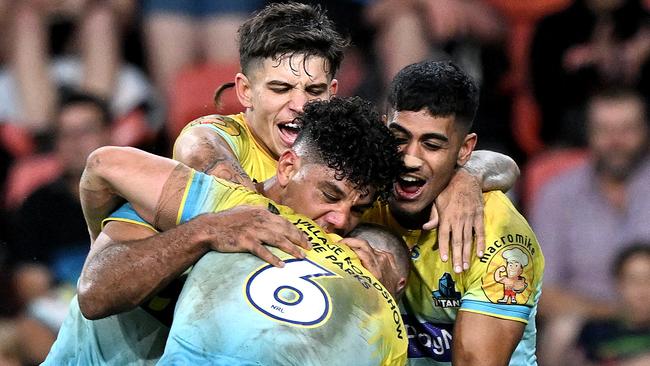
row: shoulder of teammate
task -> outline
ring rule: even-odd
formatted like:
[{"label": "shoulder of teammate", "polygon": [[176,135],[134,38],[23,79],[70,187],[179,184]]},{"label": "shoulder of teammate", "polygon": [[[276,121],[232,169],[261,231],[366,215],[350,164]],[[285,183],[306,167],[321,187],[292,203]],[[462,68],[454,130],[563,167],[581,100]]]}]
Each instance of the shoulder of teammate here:
[{"label": "shoulder of teammate", "polygon": [[463,277],[465,290],[461,310],[476,312],[502,318],[526,322],[539,297],[544,263],[543,256],[535,235],[525,219],[516,209],[506,195],[499,191],[484,193],[485,208],[486,250],[482,258],[474,257],[469,272]]},{"label": "shoulder of teammate", "polygon": [[179,135],[174,145],[174,158],[176,158],[177,152],[184,146],[178,146],[187,144],[198,138],[208,139],[208,142],[214,141],[214,137],[218,136],[227,143],[230,148],[239,160],[242,154],[248,151],[247,146],[250,140],[248,132],[245,126],[243,114],[233,115],[218,115],[214,114],[200,117],[192,121],[185,126]]}]

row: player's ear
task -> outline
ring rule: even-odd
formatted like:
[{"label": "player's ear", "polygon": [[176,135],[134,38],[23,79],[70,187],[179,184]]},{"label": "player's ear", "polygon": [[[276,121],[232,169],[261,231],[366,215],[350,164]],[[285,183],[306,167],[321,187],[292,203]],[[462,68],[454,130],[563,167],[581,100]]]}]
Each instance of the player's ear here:
[{"label": "player's ear", "polygon": [[403,277],[401,277],[396,286],[396,300],[400,300],[399,299],[403,293],[406,287],[407,282],[407,278]]},{"label": "player's ear", "polygon": [[474,133],[468,133],[465,137],[458,154],[457,163],[460,166],[464,165],[468,161],[471,156],[471,154],[474,149],[476,145],[477,139],[477,135]]},{"label": "player's ear", "polygon": [[278,161],[278,165],[276,174],[277,176],[277,180],[281,187],[285,187],[289,182],[300,166],[300,158],[292,149],[288,149],[283,152],[280,156]]},{"label": "player's ear", "polygon": [[252,108],[251,95],[252,90],[251,85],[251,80],[247,76],[242,73],[237,73],[235,77],[235,90],[240,104],[246,108]]},{"label": "player's ear", "polygon": [[329,88],[330,90],[330,94],[331,96],[335,96],[338,90],[338,80],[336,79],[332,79],[332,82],[331,80]]}]

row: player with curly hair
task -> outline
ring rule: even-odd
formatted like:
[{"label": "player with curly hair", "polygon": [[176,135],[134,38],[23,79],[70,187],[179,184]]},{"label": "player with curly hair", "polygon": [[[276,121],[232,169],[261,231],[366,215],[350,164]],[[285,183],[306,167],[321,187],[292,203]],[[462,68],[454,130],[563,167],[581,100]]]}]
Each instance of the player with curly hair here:
[{"label": "player with curly hair", "polygon": [[[338,83],[335,77],[347,41],[333,29],[333,24],[319,7],[292,2],[270,5],[254,15],[241,26],[239,39],[242,72],[235,75],[235,90],[245,110],[241,114],[225,116],[212,115],[199,118],[185,128],[175,143],[174,158],[200,171],[253,188],[253,182],[265,181],[274,174],[280,154],[292,145],[300,128],[295,119],[307,101],[318,99],[327,100],[338,91]],[[163,277],[167,282],[187,269],[198,257],[186,248],[192,245],[183,241],[188,235],[182,225],[175,229],[176,235],[158,235],[139,241],[137,236],[130,236],[131,224],[126,220],[109,222],[108,227],[123,227],[122,231],[115,229],[103,245],[93,244],[78,286],[79,299],[84,313],[90,317],[101,317],[134,308],[153,295]],[[223,214],[224,220],[213,223],[211,230],[222,232],[215,238],[214,248],[235,243],[241,250],[257,252],[265,242],[291,253],[307,245],[296,228],[280,225],[258,206]],[[475,220],[482,204],[479,185],[466,171],[460,170],[447,189],[440,195],[440,199],[455,197],[454,205],[442,204],[440,222],[456,233],[468,227],[481,231],[482,220]],[[483,175],[484,190],[511,186],[516,176],[516,165],[513,161],[510,169],[500,169],[494,174],[490,173],[491,168],[479,163],[478,176]],[[260,226],[237,227],[242,216],[260,217]],[[133,257],[149,268],[147,273],[137,272]],[[461,235],[453,235],[454,248],[462,248]],[[357,248],[363,259],[370,248],[359,243]],[[161,258],[162,250],[176,250],[175,255]],[[466,246],[465,253],[470,253],[472,241],[470,237],[463,242]],[[454,249],[453,263],[460,262],[460,251]],[[441,242],[441,252],[449,248],[449,243]],[[474,194],[466,193],[468,185],[473,188]],[[272,264],[278,264],[277,258],[270,258]]]},{"label": "player with curly hair", "polygon": [[[258,185],[259,194],[244,187],[194,170],[179,162],[127,147],[110,147],[97,150],[89,157],[80,188],[84,212],[99,212],[118,195],[129,201],[133,208],[147,222],[139,224],[141,236],[154,235],[156,230],[166,231],[180,224],[190,226],[192,251],[202,258],[196,265],[198,272],[191,271],[175,310],[164,362],[197,364],[222,362],[233,364],[256,357],[271,364],[341,364],[345,358],[358,357],[357,365],[399,364],[405,362],[407,337],[395,299],[405,288],[409,263],[396,263],[392,255],[378,266],[379,272],[365,269],[356,254],[333,233],[347,234],[358,224],[364,211],[381,195],[386,196],[397,177],[404,172],[396,141],[368,102],[358,98],[335,98],[330,101],[316,101],[309,104],[301,116],[304,126],[293,147],[280,155],[276,175]],[[94,363],[123,364],[155,359],[165,338],[164,325],[155,326],[156,321],[141,308],[96,321],[83,317],[76,298],[71,302],[71,310],[45,363],[60,365],[71,359]],[[208,229],[211,222],[222,219],[220,212],[244,205],[261,206],[277,219],[278,226],[292,225],[309,237],[313,249],[305,252],[288,252],[265,246],[255,255],[268,261],[270,256],[278,258],[282,271],[249,254],[207,254],[212,236],[221,234]],[[88,220],[91,235],[100,241],[102,235],[111,235],[109,227],[100,233],[100,221],[104,213]],[[165,302],[173,304],[175,298],[158,296],[148,301],[148,309],[154,316]],[[256,217],[242,217],[241,226],[257,226]],[[397,246],[395,258],[408,259],[405,246]],[[330,347],[317,347],[316,339],[329,339]],[[219,247],[220,252],[233,251],[233,247]],[[173,250],[160,255],[173,255]]]}]

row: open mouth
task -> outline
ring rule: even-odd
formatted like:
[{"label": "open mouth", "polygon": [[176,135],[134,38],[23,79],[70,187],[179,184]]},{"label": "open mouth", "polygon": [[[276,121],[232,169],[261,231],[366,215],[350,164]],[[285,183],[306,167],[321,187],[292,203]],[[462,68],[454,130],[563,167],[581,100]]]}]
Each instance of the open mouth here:
[{"label": "open mouth", "polygon": [[302,126],[294,121],[279,123],[277,126],[279,130],[281,139],[284,144],[288,147],[292,146],[297,136],[300,131]]},{"label": "open mouth", "polygon": [[425,184],[426,180],[411,176],[405,175],[398,178],[397,182],[394,184],[394,188],[397,198],[404,200],[413,200],[417,198],[422,191]]}]

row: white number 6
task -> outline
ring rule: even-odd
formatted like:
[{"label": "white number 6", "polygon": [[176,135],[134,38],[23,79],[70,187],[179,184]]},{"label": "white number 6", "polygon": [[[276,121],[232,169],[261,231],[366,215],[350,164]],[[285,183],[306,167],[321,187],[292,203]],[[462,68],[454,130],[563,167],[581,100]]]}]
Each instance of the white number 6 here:
[{"label": "white number 6", "polygon": [[248,302],[259,311],[276,320],[296,325],[308,327],[315,327],[319,326],[328,319],[331,313],[331,303],[329,295],[320,285],[311,279],[317,277],[338,277],[336,274],[307,259],[291,259],[286,261],[283,269],[267,265],[255,271],[246,281],[244,289]]}]

